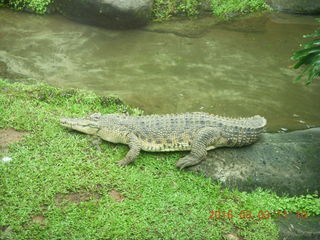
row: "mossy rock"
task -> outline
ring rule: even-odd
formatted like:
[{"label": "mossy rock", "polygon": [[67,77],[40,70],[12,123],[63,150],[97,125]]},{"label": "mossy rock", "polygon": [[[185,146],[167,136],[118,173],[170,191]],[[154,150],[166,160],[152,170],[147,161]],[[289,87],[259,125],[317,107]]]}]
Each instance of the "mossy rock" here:
[{"label": "mossy rock", "polygon": [[114,29],[127,29],[140,27],[145,25],[148,23],[151,16],[152,0],[137,0],[119,1],[105,0],[101,1],[95,0],[56,0],[55,2],[56,8],[58,12],[67,17],[80,22],[99,26]]},{"label": "mossy rock", "polygon": [[281,11],[292,13],[307,14],[319,14],[320,12],[320,1],[312,0],[266,0],[267,4],[268,4],[273,8],[276,10]]},{"label": "mossy rock", "polygon": [[191,168],[192,171],[199,171],[204,173],[207,177],[220,182],[225,186],[251,192],[257,188],[271,189],[281,195],[294,195],[311,194],[320,191],[320,174],[320,163],[319,159],[320,153],[320,128],[314,128],[312,129],[296,131],[289,133],[264,133],[258,142],[250,146],[239,148],[227,148],[217,149],[209,152],[207,159],[197,166]]}]

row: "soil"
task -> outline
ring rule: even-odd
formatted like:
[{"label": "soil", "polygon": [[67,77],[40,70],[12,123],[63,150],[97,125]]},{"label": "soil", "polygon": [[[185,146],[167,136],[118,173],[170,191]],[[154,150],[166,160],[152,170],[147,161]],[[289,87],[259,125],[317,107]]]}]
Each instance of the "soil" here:
[{"label": "soil", "polygon": [[0,129],[0,152],[7,152],[8,150],[8,146],[11,144],[22,140],[26,132],[20,132],[12,128],[7,128],[9,129]]},{"label": "soil", "polygon": [[101,197],[98,193],[86,192],[71,192],[73,193],[63,194],[58,194],[56,198],[55,197],[55,202],[59,205],[63,205],[62,203],[66,201],[67,202],[77,203],[90,201],[90,200],[94,199],[98,199]]},{"label": "soil", "polygon": [[46,217],[41,215],[37,215],[33,217],[31,221],[34,223],[38,223],[42,225],[46,224],[45,223],[45,221]]},{"label": "soil", "polygon": [[111,198],[115,199],[117,202],[122,202],[124,198],[124,196],[119,193],[119,192],[115,190],[111,190],[109,194]]}]

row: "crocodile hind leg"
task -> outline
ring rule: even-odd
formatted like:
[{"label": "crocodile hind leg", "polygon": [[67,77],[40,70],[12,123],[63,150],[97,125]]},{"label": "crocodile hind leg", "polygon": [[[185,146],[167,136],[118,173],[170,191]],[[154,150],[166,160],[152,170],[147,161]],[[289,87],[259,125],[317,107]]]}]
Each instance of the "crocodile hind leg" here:
[{"label": "crocodile hind leg", "polygon": [[139,154],[141,149],[141,145],[139,141],[139,140],[136,135],[132,134],[130,134],[129,137],[129,142],[128,144],[130,149],[125,158],[118,162],[119,167],[120,166],[124,166],[127,165],[135,160],[136,158]]},{"label": "crocodile hind leg", "polygon": [[199,130],[199,131],[194,138],[191,143],[191,153],[186,156],[178,160],[176,164],[177,167],[181,169],[198,164],[199,163],[203,160],[204,160],[207,154],[207,147],[210,146],[214,145],[214,143],[218,141],[221,135],[219,128],[206,127]]}]

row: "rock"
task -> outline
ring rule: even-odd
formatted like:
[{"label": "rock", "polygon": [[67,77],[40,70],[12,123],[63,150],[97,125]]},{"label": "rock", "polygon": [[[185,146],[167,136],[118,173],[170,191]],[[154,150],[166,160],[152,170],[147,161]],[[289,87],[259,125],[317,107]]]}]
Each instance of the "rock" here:
[{"label": "rock", "polygon": [[153,0],[67,0],[56,0],[56,8],[58,12],[67,17],[80,22],[104,27],[114,29],[127,29],[140,27],[146,25],[150,19],[151,15]]},{"label": "rock", "polygon": [[211,0],[200,0],[200,11],[201,15],[210,14],[212,14]]},{"label": "rock", "polygon": [[320,0],[266,0],[267,4],[269,5],[274,9],[280,11],[292,13],[307,14],[319,14],[320,12]]},{"label": "rock", "polygon": [[253,34],[253,33],[258,34],[263,34],[267,31],[266,26],[269,20],[267,15],[266,15],[259,13],[253,13],[235,21],[224,22],[220,22],[216,27],[225,31],[239,32]]},{"label": "rock", "polygon": [[209,17],[204,17],[196,19],[177,19],[165,22],[155,22],[149,25],[142,30],[146,31],[167,34],[173,34],[180,37],[191,38],[197,38],[201,37],[210,31],[210,29],[222,20],[211,16]]},{"label": "rock", "polygon": [[305,218],[300,218],[295,214],[289,214],[288,216],[284,217],[280,217],[275,221],[278,226],[280,234],[280,239],[283,240],[287,239],[288,240],[320,240],[320,216],[313,216]]},{"label": "rock", "polygon": [[211,179],[220,181],[225,186],[233,188],[237,188],[241,191],[251,191],[259,187],[266,189],[270,189],[276,192],[280,195],[287,194],[290,196],[320,192],[320,163],[319,159],[320,153],[320,128],[313,128],[306,130],[302,130],[289,133],[264,133],[258,142],[250,146],[239,148],[221,148],[209,152],[206,160],[193,167],[189,168],[192,171],[200,172]]}]

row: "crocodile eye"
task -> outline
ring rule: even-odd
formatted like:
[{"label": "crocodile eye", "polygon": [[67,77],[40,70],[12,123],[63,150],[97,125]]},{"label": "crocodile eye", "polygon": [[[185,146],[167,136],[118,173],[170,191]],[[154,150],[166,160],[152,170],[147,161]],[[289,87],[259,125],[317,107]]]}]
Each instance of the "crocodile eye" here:
[{"label": "crocodile eye", "polygon": [[97,125],[93,124],[90,124],[86,125],[86,127],[98,129]]},{"label": "crocodile eye", "polygon": [[90,115],[86,118],[91,119],[97,119],[101,117],[103,115],[100,113],[94,113]]}]

